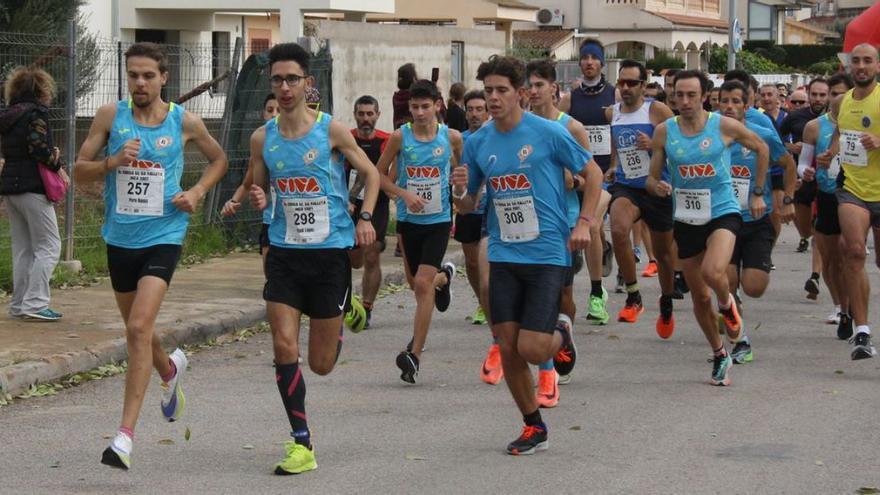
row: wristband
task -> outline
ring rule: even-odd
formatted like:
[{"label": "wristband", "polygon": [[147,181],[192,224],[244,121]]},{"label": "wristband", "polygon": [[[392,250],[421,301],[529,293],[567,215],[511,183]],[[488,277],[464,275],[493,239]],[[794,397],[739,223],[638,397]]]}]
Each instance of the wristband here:
[{"label": "wristband", "polygon": [[582,215],[578,217],[579,222],[581,220],[585,221],[589,224],[593,223],[592,222],[592,218],[590,217],[584,216]]},{"label": "wristband", "polygon": [[455,189],[453,188],[452,194],[454,199],[462,200],[467,194],[467,190],[465,189],[461,194],[457,194],[455,193]]}]

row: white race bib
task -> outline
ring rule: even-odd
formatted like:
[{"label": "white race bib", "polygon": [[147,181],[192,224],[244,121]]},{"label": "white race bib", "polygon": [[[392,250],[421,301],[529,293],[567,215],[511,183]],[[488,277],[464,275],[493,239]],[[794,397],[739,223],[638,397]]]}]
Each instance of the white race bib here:
[{"label": "white race bib", "polygon": [[839,174],[841,166],[840,154],[839,153],[833,157],[829,166],[827,170],[827,174],[830,179],[836,179]]},{"label": "white race bib", "polygon": [[645,177],[649,174],[650,160],[649,153],[645,150],[637,149],[635,146],[618,150],[618,157],[626,179],[637,179]]},{"label": "white race bib", "polygon": [[732,182],[738,203],[741,210],[747,210],[750,208],[749,203],[750,179],[746,178],[741,178],[733,177]]},{"label": "white race bib", "polygon": [[286,223],[285,244],[315,244],[323,242],[329,235],[329,212],[327,196],[312,198],[282,198],[282,205],[285,213]]},{"label": "white race bib", "polygon": [[[358,173],[356,169],[352,168],[349,175],[349,192],[351,192],[355,186],[358,178]],[[359,201],[364,199],[364,188],[361,188],[356,197]]]},{"label": "white race bib", "polygon": [[859,132],[840,130],[840,157],[842,163],[860,167],[864,167],[868,165],[867,151],[861,143],[860,139],[862,134]]},{"label": "white race bib", "polygon": [[692,225],[706,225],[711,219],[711,189],[677,189],[675,192],[675,220]]},{"label": "white race bib", "polygon": [[128,166],[121,166],[116,169],[116,213],[121,214],[144,216],[163,216],[164,198],[165,170],[161,168],[140,168]]},{"label": "white race bib", "polygon": [[591,152],[595,155],[611,155],[611,130],[610,125],[586,125],[585,128],[588,134],[588,138]]},{"label": "white race bib", "polygon": [[407,208],[407,213],[414,215],[429,215],[443,212],[442,201],[441,180],[439,177],[417,180],[407,180],[407,190],[416,194],[427,202],[421,211],[417,212],[413,212]]},{"label": "white race bib", "polygon": [[499,224],[502,241],[514,243],[531,241],[537,238],[540,233],[539,224],[532,196],[522,196],[511,198],[494,198],[493,202],[496,215]]}]

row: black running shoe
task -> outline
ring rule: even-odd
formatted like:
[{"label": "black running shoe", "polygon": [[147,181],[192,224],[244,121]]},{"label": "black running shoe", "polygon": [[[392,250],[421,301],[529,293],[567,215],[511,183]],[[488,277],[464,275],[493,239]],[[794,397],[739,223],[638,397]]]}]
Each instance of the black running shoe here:
[{"label": "black running shoe", "polygon": [[401,372],[400,379],[411,384],[415,384],[415,378],[418,374],[419,368],[419,360],[415,355],[407,351],[403,351],[396,357],[396,363]]},{"label": "black running shoe", "polygon": [[674,276],[674,285],[672,295],[671,295],[673,299],[682,300],[684,299],[684,294],[689,292],[689,289],[684,279],[683,275],[676,273]]},{"label": "black running shoe", "polygon": [[623,277],[619,271],[619,269],[616,277],[616,281],[615,292],[620,294],[625,293],[626,286]]},{"label": "black running shoe", "polygon": [[875,347],[872,344],[870,335],[866,333],[861,332],[849,341],[854,345],[851,354],[852,360],[858,360],[872,358],[877,354]]},{"label": "black running shoe", "polygon": [[446,273],[448,281],[444,286],[438,287],[435,291],[435,306],[439,312],[445,312],[450,305],[452,292],[451,289],[452,283],[456,273],[456,268],[454,264],[450,262],[444,262],[441,267],[441,271]]},{"label": "black running shoe", "polygon": [[612,245],[609,241],[605,240],[603,248],[603,278],[610,276],[613,266],[613,257],[614,255]]},{"label": "black running shoe", "polygon": [[547,431],[543,428],[536,426],[529,426],[527,425],[523,427],[521,435],[507,446],[507,452],[511,455],[529,455],[533,454],[537,451],[546,450],[548,447],[548,438]]},{"label": "black running shoe", "polygon": [[575,345],[570,327],[562,321],[557,321],[556,330],[559,330],[562,335],[563,341],[563,345],[554,357],[554,367],[558,374],[562,376],[570,374],[574,368],[577,358],[577,350]]},{"label": "black running shoe", "polygon": [[803,253],[807,251],[809,247],[809,240],[806,238],[801,238],[797,247],[796,252],[801,253]]},{"label": "black running shoe", "polygon": [[811,300],[816,300],[820,290],[818,279],[811,277],[805,282],[804,289],[807,293],[806,297]]},{"label": "black running shoe", "polygon": [[854,331],[853,322],[851,316],[845,313],[840,313],[840,321],[837,328],[837,335],[838,339],[842,340],[846,340],[850,339],[853,335]]}]

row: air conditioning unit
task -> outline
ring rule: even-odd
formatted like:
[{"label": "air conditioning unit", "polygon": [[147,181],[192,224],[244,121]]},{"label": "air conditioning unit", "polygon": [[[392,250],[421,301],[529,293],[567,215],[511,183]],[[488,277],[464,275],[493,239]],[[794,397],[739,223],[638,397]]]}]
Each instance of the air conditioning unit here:
[{"label": "air conditioning unit", "polygon": [[564,16],[561,9],[557,8],[553,9],[542,8],[537,12],[536,22],[539,27],[562,27]]}]

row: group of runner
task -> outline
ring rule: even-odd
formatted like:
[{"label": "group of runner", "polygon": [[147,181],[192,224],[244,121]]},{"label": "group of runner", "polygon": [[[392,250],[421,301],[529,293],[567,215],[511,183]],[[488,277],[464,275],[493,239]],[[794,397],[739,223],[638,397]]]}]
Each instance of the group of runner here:
[{"label": "group of runner", "polygon": [[[756,97],[765,98],[753,76],[731,70],[718,90],[717,113],[703,109],[711,87],[704,73],[685,69],[666,75],[666,104],[646,96],[648,73],[639,61],[622,61],[615,85],[606,81],[604,50],[599,40],[587,39],[579,47],[583,82],[562,94],[552,61],[523,62],[510,56],[494,56],[480,65],[476,77],[484,86],[463,96],[469,130],[460,133],[437,121],[442,97],[432,81],[416,80],[409,89],[410,122],[387,134],[375,128],[381,113],[377,99],[365,94],[354,103],[354,130],[308,104],[310,54],[294,43],[278,44],[268,52],[271,95],[264,103],[264,124],[252,134],[247,176],[222,213],[234,215],[246,195],[264,213],[261,240],[266,284],[263,292],[272,336],[277,386],[292,430],[284,458],[274,467],[277,474],[297,474],[317,467],[306,411],[299,345],[302,315],[309,316],[308,367],[319,376],[333,371],[341,349],[344,323],[358,331],[370,325],[381,278],[380,258],[393,197],[406,277],[416,299],[411,340],[394,358],[402,380],[414,384],[424,364],[423,352],[434,312],[448,309],[457,268],[444,257],[455,218],[455,239],[462,243],[468,280],[479,303],[473,322],[489,321],[493,338],[479,375],[489,385],[505,380],[525,424],[520,435],[506,447],[509,454],[530,454],[548,447],[548,429],[539,409],[559,403],[559,384],[570,381],[576,362],[574,276],[583,255],[591,283],[585,314],[590,324],[608,323],[608,292],[603,286],[613,252],[627,298],[616,319],[631,325],[645,312],[631,237],[641,231],[660,286],[656,333],[669,339],[676,329],[673,301],[690,292],[695,316],[713,356],[710,384],[729,385],[731,365],[753,360],[751,337],[745,331],[740,293],[755,298],[764,295],[772,267],[771,254],[782,224],[797,216],[795,205],[817,205],[815,224],[800,232],[806,240],[814,229],[821,270],[836,306],[837,337],[852,341],[852,360],[875,356],[867,320],[866,234],[880,234],[880,96],[877,89],[878,55],[873,47],[861,44],[852,51],[849,74],[814,79],[808,86],[811,117],[782,135],[776,109],[755,110]],[[159,97],[168,76],[166,54],[156,45],[138,42],[125,53],[130,98],[100,107],[74,167],[76,181],[104,181],[105,219],[103,230],[114,294],[125,324],[129,355],[121,428],[102,455],[103,464],[129,469],[135,428],[153,366],[160,374],[162,390],[161,410],[168,422],[179,419],[186,404],[181,385],[188,361],[181,349],[165,354],[153,326],[178,261],[190,214],[227,170],[225,154],[198,117]],[[197,182],[183,190],[183,148],[191,141],[210,162]],[[364,266],[361,297],[352,296],[351,266]],[[538,392],[529,364],[538,366]],[[603,228],[607,216],[610,224],[610,246]]]}]

